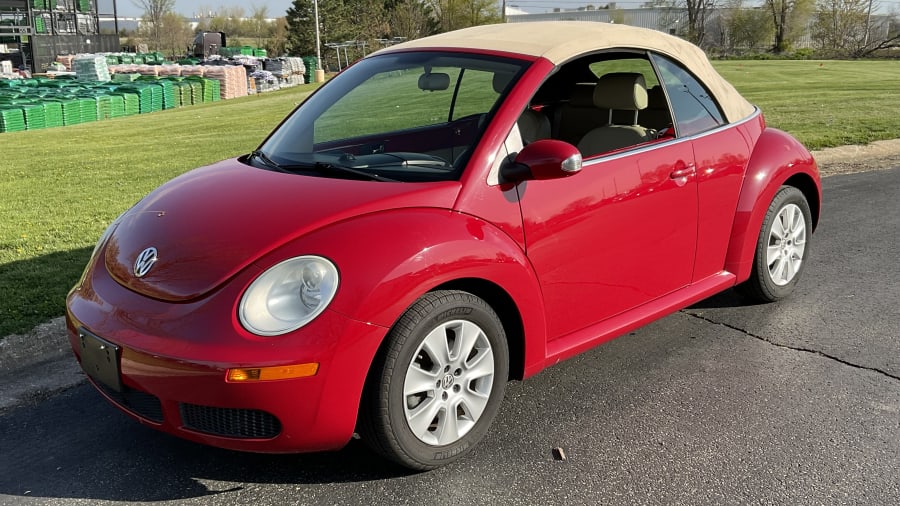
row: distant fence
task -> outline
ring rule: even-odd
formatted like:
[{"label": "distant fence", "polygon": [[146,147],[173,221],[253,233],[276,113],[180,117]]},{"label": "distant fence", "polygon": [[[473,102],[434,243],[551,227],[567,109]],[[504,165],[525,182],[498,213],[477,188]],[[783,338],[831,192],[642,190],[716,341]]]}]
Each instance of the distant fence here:
[{"label": "distant fence", "polygon": [[54,61],[58,55],[86,53],[120,52],[119,34],[91,34],[89,35],[57,35],[47,36],[35,35],[30,37],[35,72],[45,72],[49,64]]}]

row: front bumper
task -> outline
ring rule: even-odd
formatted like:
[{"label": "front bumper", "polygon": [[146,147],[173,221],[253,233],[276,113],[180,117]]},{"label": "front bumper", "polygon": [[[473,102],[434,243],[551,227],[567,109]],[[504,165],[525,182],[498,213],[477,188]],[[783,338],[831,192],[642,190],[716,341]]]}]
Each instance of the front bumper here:
[{"label": "front bumper", "polygon": [[[83,283],[69,294],[67,301],[67,329],[72,348],[81,363],[84,336],[95,336],[117,347],[115,373],[120,382],[88,376],[92,384],[113,404],[146,425],[192,441],[234,450],[279,453],[340,449],[352,437],[366,374],[387,329],[353,320],[328,310],[302,329],[276,338],[262,338],[245,333],[235,317],[235,302],[249,279],[239,280],[198,302],[175,304],[149,299],[126,289],[107,276],[103,268],[88,270]],[[227,369],[289,365],[314,362],[320,365],[315,376],[283,380],[237,383],[226,382]]]}]

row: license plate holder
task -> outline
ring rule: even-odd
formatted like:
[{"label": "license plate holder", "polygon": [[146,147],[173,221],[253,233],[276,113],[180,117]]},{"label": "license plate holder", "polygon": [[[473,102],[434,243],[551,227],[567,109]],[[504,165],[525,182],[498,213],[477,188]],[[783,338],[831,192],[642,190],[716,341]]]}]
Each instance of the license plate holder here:
[{"label": "license plate holder", "polygon": [[119,362],[120,352],[120,347],[82,329],[79,332],[81,352],[81,367],[91,378],[120,393],[123,389],[121,379]]}]

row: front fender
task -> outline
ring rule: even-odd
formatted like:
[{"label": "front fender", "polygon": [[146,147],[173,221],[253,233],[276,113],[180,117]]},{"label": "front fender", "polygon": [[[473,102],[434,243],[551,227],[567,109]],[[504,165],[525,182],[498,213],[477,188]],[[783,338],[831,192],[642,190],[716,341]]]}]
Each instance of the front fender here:
[{"label": "front fender", "polygon": [[802,144],[790,135],[778,129],[766,128],[759,137],[751,155],[742,185],[726,258],[725,270],[735,274],[737,283],[747,280],[751,274],[756,245],[765,215],[772,200],[780,187],[786,183],[794,185],[803,191],[809,203],[813,216],[814,228],[818,219],[821,199],[821,183],[817,166],[811,154]]},{"label": "front fender", "polygon": [[541,362],[545,356],[546,328],[540,285],[530,263],[521,248],[509,236],[493,225],[476,217],[444,209],[428,208],[407,208],[374,213],[353,218],[328,226],[302,237],[262,260],[258,267],[265,269],[286,258],[306,254],[317,254],[331,259],[340,270],[340,286],[328,310],[341,313],[355,320],[390,328],[416,299],[434,288],[458,280],[484,280],[502,289],[515,304],[526,338],[523,344],[525,364]]}]

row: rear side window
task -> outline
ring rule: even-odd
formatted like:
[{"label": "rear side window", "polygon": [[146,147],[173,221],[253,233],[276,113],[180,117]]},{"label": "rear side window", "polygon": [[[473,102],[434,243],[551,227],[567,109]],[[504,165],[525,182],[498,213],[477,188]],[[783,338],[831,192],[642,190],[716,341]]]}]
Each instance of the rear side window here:
[{"label": "rear side window", "polygon": [[707,89],[688,72],[679,65],[668,59],[659,55],[651,55],[660,73],[660,76],[670,101],[679,136],[689,136],[715,128],[725,123],[723,115]]},{"label": "rear side window", "polygon": [[659,84],[655,73],[649,61],[643,58],[620,58],[622,59],[607,60],[591,63],[589,67],[592,72],[599,78],[606,74],[623,72],[630,73],[639,73],[643,75],[645,80],[645,84],[648,89]]}]

